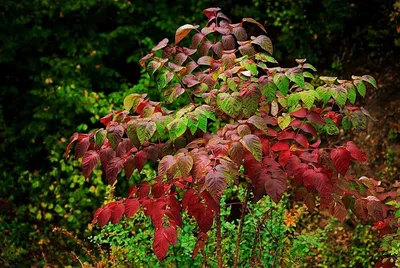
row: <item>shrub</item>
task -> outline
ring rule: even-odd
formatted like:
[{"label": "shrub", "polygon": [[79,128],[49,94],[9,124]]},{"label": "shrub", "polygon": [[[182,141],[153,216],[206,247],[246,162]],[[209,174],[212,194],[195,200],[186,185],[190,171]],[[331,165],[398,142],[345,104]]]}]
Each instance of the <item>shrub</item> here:
[{"label": "shrub", "polygon": [[[119,173],[123,172],[129,180],[136,169],[140,172],[148,160],[157,166],[157,175],[149,180],[143,180],[130,187],[125,198],[110,202],[96,211],[93,221],[103,228],[108,222],[117,223],[123,216],[132,217],[140,209],[150,218],[154,228],[153,250],[159,260],[166,259],[169,246],[178,244],[178,227],[183,227],[181,209],[196,220],[199,230],[193,253],[194,258],[199,253],[204,254],[210,231],[215,222],[217,262],[220,268],[223,263],[221,225],[221,196],[235,185],[246,189],[235,246],[233,266],[237,268],[246,210],[249,202],[258,202],[266,194],[277,204],[289,185],[296,188],[296,198],[303,201],[310,210],[327,208],[332,215],[343,222],[349,209],[365,220],[392,222],[387,216],[389,208],[379,201],[392,196],[379,194],[381,190],[373,179],[363,177],[358,180],[346,174],[352,161],[364,163],[367,157],[352,141],[334,148],[324,148],[320,138],[322,134],[337,135],[340,129],[362,128],[369,114],[365,109],[354,106],[357,97],[366,95],[366,83],[376,87],[375,79],[368,75],[354,76],[349,80],[339,80],[335,77],[320,77],[316,89],[312,83],[314,67],[303,59],[296,60],[297,66],[283,69],[272,56],[273,48],[263,26],[252,18],[245,18],[235,25],[217,8],[203,10],[209,22],[200,31],[196,25],[184,24],[176,32],[174,45],[164,38],[140,62],[147,70],[163,93],[163,103],[169,104],[186,97],[188,104],[174,112],[146,98],[146,94],[129,94],[124,101],[124,111],[114,111],[100,120],[106,127],[87,134],[74,133],[66,150],[66,157],[71,146],[75,143],[75,158],[82,158],[83,174],[87,179],[100,161],[109,184],[115,184]],[[210,133],[210,121],[216,121],[217,130]],[[184,39],[194,31],[191,40]],[[256,256],[251,262],[260,262]],[[181,46],[186,41],[190,47]]]}]

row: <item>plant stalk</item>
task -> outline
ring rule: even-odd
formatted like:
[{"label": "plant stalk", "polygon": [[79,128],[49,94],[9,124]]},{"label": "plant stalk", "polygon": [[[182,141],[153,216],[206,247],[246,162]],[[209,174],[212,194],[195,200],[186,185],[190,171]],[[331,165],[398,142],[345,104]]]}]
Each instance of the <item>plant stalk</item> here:
[{"label": "plant stalk", "polygon": [[244,219],[247,208],[248,202],[250,195],[251,185],[250,182],[247,186],[246,195],[245,199],[243,203],[241,216],[239,226],[238,234],[235,247],[234,260],[233,268],[237,268],[238,267],[239,257],[239,249],[241,240],[241,236],[243,229]]}]

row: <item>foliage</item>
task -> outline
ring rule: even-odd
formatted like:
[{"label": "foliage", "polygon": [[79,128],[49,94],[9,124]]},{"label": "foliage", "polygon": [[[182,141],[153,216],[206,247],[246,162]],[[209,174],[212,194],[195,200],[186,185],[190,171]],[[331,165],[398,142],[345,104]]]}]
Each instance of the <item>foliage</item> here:
[{"label": "foliage", "polygon": [[[377,88],[375,79],[368,75],[352,76],[352,80],[339,80],[335,77],[320,77],[321,85],[315,89],[311,82],[315,68],[303,59],[296,60],[297,66],[290,68],[280,68],[272,55],[273,49],[271,40],[265,34],[265,28],[252,18],[243,18],[241,23],[233,24],[217,7],[203,10],[209,22],[199,31],[199,26],[186,24],[177,29],[174,44],[169,44],[168,39],[163,39],[139,62],[157,82],[158,87],[163,93],[165,103],[172,103],[182,95],[187,95],[190,101],[188,105],[173,112],[146,98],[145,94],[129,94],[124,101],[124,111],[115,111],[99,120],[106,127],[87,134],[74,133],[66,150],[67,157],[71,146],[75,143],[75,158],[82,158],[83,173],[87,179],[100,161],[109,184],[114,184],[123,170],[128,180],[136,169],[140,172],[148,160],[158,165],[157,175],[149,181],[144,181],[130,187],[126,198],[111,202],[96,211],[93,221],[102,227],[108,223],[118,223],[123,216],[132,217],[141,208],[154,224],[153,250],[159,260],[165,259],[170,245],[178,246],[178,227],[183,227],[181,209],[196,220],[200,232],[194,248],[194,258],[199,252],[203,253],[206,240],[215,220],[216,226],[218,267],[222,265],[220,213],[221,197],[227,188],[240,185],[251,191],[253,203],[258,201],[267,194],[275,203],[279,202],[289,183],[297,188],[297,198],[304,201],[310,211],[315,208],[318,195],[321,209],[328,208],[330,213],[343,222],[349,208],[362,219],[377,221],[390,220],[387,216],[388,207],[379,201],[391,197],[390,193],[376,197],[381,191],[374,180],[365,177],[358,180],[346,175],[351,161],[366,162],[366,155],[351,141],[335,148],[321,148],[317,130],[322,127],[327,134],[338,134],[337,127],[356,125],[370,114],[364,109],[353,106],[357,96],[366,96],[366,82]],[[218,118],[223,124],[215,133],[208,133],[207,122]],[[248,196],[243,202],[245,207],[249,201]],[[189,47],[180,46],[185,40]],[[235,253],[235,267],[239,253]],[[190,41],[186,39],[193,32]]]}]

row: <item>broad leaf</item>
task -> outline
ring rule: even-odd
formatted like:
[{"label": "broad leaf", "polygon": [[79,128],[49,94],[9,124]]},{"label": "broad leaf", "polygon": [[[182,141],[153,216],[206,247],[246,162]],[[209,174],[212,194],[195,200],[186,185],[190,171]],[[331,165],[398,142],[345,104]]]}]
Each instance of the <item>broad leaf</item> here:
[{"label": "broad leaf", "polygon": [[91,150],[86,152],[82,160],[82,166],[84,177],[87,179],[97,165],[99,161],[100,157],[97,151]]},{"label": "broad leaf", "polygon": [[184,38],[189,34],[191,30],[196,29],[200,26],[194,26],[189,24],[185,24],[177,29],[175,36],[175,43],[176,45]]},{"label": "broad leaf", "polygon": [[240,141],[245,148],[252,154],[257,161],[261,162],[262,158],[262,145],[260,139],[255,135],[250,134],[245,136],[240,140]]},{"label": "broad leaf", "polygon": [[350,154],[345,148],[341,147],[338,148],[333,150],[332,151],[330,155],[330,156],[332,160],[333,164],[338,172],[343,175],[345,175],[350,165]]}]

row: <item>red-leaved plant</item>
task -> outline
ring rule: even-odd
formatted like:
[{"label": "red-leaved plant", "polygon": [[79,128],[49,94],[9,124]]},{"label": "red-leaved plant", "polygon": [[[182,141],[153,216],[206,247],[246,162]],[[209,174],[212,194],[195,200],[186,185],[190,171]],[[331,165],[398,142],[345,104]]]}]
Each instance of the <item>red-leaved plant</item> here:
[{"label": "red-leaved plant", "polygon": [[[100,120],[106,127],[87,134],[74,133],[67,148],[66,157],[71,146],[75,141],[75,158],[82,158],[83,175],[87,178],[100,161],[109,184],[113,185],[122,169],[128,179],[136,168],[141,171],[147,161],[158,164],[158,176],[151,181],[146,181],[130,187],[128,195],[118,201],[109,203],[96,211],[93,221],[102,227],[109,222],[116,223],[123,217],[132,217],[141,208],[155,226],[153,249],[160,261],[166,257],[169,246],[177,244],[177,228],[182,226],[181,210],[186,210],[196,221],[200,230],[194,253],[202,252],[208,238],[207,233],[216,221],[218,264],[222,266],[219,208],[219,200],[225,189],[238,183],[253,193],[243,202],[257,202],[266,194],[278,204],[289,183],[297,188],[296,198],[303,201],[310,210],[314,209],[318,198],[321,209],[328,208],[331,214],[343,222],[349,208],[362,219],[389,223],[388,208],[380,201],[391,197],[394,193],[385,193],[375,180],[364,177],[356,179],[346,174],[352,161],[364,163],[367,157],[352,141],[334,148],[320,148],[320,133],[339,134],[339,128],[361,127],[369,114],[362,108],[353,106],[358,95],[365,97],[367,82],[376,88],[376,81],[370,76],[353,76],[351,80],[339,80],[335,77],[320,77],[321,85],[315,89],[311,82],[315,68],[304,59],[296,60],[297,66],[283,69],[272,56],[273,47],[264,27],[252,18],[244,18],[241,23],[233,24],[217,7],[203,10],[208,20],[204,28],[187,24],[177,29],[174,44],[170,44],[168,39],[163,40],[139,61],[155,79],[168,105],[185,93],[192,103],[176,111],[169,111],[159,103],[147,99],[146,95],[132,94],[124,98],[124,111],[114,111]],[[208,122],[217,120],[223,126],[214,133],[208,133]],[[181,46],[184,40],[188,41],[189,47]],[[239,263],[236,248],[235,267]],[[237,247],[241,244],[239,234]],[[190,34],[192,40],[186,40]]]}]

